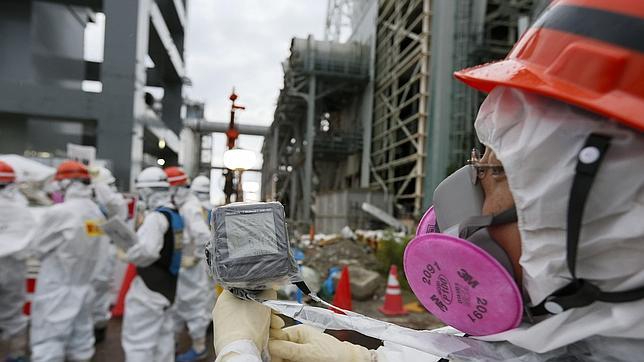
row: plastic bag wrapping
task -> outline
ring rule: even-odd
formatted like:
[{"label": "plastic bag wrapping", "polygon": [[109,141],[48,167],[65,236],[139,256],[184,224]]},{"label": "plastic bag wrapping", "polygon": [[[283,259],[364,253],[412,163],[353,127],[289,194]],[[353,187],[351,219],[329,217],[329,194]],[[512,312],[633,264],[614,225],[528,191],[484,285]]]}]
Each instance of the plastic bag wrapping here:
[{"label": "plastic bag wrapping", "polygon": [[292,254],[287,233],[284,208],[279,202],[270,202],[266,203],[235,203],[213,209],[211,218],[212,232],[211,239],[206,247],[206,257],[212,276],[226,289],[262,290],[273,286],[302,281],[297,264]]},{"label": "plastic bag wrapping", "polygon": [[461,337],[428,331],[418,331],[398,326],[394,324],[377,320],[355,313],[335,308],[347,314],[345,315],[336,313],[331,310],[317,307],[312,307],[294,302],[269,300],[262,303],[278,312],[301,322],[321,329],[342,330],[352,330],[374,338],[415,349],[445,358],[454,353],[468,348],[468,344],[461,341]]},{"label": "plastic bag wrapping", "polygon": [[[275,311],[301,322],[321,329],[342,330],[352,330],[383,341],[389,343],[414,349],[421,352],[455,361],[472,361],[493,360],[533,362],[569,360],[598,361],[637,361],[644,351],[644,343],[637,339],[611,338],[597,336],[545,353],[538,353],[513,345],[508,342],[488,342],[458,335],[458,331],[451,328],[440,331],[414,330],[364,316],[360,314],[332,307],[343,312],[347,315],[337,314],[330,310],[287,301],[268,300],[261,302]],[[450,330],[451,334],[445,334]]]}]

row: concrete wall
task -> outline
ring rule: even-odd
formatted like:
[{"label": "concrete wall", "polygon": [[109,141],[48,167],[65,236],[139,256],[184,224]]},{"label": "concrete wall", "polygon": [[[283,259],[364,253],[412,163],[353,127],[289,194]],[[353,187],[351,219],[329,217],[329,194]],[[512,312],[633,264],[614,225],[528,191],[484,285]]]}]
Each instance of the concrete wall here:
[{"label": "concrete wall", "polygon": [[374,75],[377,20],[378,4],[378,0],[368,0],[363,17],[354,24],[354,30],[349,40],[359,42],[369,47],[369,82],[365,87],[357,105],[358,109],[358,116],[362,126],[363,134],[363,150],[361,159],[360,182],[360,186],[364,188],[369,187],[370,181],[370,162],[373,113],[373,91],[374,87],[373,83]]},{"label": "concrete wall", "polygon": [[365,229],[370,227],[370,224],[375,220],[362,210],[361,206],[363,202],[367,202],[376,206],[382,209],[386,209],[386,202],[384,194],[362,189],[353,189],[334,192],[321,193],[316,196],[315,207],[316,211],[315,222],[315,226],[316,232],[328,234],[335,233],[339,233],[343,227],[348,226],[355,230],[359,228]]}]

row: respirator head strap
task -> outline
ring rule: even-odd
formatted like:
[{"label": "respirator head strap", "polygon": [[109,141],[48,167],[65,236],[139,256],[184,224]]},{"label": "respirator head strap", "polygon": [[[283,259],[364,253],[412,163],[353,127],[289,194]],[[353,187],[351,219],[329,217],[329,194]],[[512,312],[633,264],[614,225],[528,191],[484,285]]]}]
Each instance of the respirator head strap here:
[{"label": "respirator head strap", "polygon": [[559,313],[568,309],[587,306],[598,300],[609,299],[612,295],[614,300],[619,300],[614,295],[632,292],[637,290],[623,292],[611,293],[602,292],[598,287],[586,280],[577,278],[576,271],[576,262],[580,233],[585,205],[598,170],[610,145],[611,137],[594,133],[589,135],[578,155],[578,159],[570,193],[567,215],[566,256],[567,264],[572,280],[569,284],[555,292],[544,301],[545,309],[554,314]]},{"label": "respirator head strap", "polygon": [[512,207],[507,209],[496,215],[486,215],[474,216],[466,219],[459,228],[459,237],[465,239],[466,239],[481,229],[485,227],[506,224],[518,221],[517,220],[517,216],[516,207]]}]

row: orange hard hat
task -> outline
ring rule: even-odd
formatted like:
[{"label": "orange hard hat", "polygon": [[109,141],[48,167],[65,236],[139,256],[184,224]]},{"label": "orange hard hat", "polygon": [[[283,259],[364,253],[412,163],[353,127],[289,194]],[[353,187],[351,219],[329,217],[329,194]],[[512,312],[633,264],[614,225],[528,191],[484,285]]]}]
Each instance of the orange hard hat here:
[{"label": "orange hard hat", "polygon": [[164,171],[167,176],[170,186],[184,186],[188,185],[188,176],[182,168],[176,166],[172,166],[164,169]]},{"label": "orange hard hat", "polygon": [[630,0],[555,0],[543,13],[515,45],[506,59],[455,72],[455,77],[480,91],[489,92],[498,85],[522,89],[567,102],[614,119],[618,122],[644,132],[644,1]]},{"label": "orange hard hat", "polygon": [[15,173],[13,168],[7,163],[3,161],[0,161],[0,185],[4,185],[12,183],[14,183],[16,179]]},{"label": "orange hard hat", "polygon": [[63,162],[58,166],[54,179],[58,181],[68,179],[84,180],[89,181],[90,177],[89,171],[85,165],[76,161],[68,160]]}]

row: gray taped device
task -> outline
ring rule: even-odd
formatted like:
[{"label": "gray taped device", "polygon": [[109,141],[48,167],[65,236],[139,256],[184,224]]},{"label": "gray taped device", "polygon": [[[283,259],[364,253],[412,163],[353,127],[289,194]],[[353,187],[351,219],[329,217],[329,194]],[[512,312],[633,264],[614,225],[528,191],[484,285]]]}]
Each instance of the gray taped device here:
[{"label": "gray taped device", "polygon": [[235,203],[220,207],[214,209],[211,215],[212,237],[206,248],[206,258],[213,277],[224,287],[232,291],[239,296],[268,288],[274,285],[293,283],[299,286],[302,281],[297,264],[291,252],[285,220],[285,213],[283,205],[277,201],[266,203]]}]

